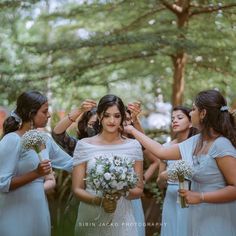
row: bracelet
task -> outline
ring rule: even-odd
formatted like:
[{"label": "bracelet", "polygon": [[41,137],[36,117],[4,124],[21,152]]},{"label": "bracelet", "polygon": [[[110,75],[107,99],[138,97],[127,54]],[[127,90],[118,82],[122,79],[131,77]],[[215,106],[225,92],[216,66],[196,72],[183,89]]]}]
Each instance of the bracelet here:
[{"label": "bracelet", "polygon": [[204,202],[205,198],[204,193],[202,191],[200,194],[200,198],[201,202]]},{"label": "bracelet", "polygon": [[68,118],[71,122],[75,122],[74,118],[73,120],[70,113],[69,112],[67,116]]}]

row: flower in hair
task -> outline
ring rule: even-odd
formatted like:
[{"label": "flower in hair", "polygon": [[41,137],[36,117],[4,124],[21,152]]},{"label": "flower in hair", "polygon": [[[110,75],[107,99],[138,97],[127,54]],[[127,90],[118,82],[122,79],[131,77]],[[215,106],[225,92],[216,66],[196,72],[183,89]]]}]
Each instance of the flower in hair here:
[{"label": "flower in hair", "polygon": [[220,111],[225,112],[223,111],[228,111],[229,109],[229,107],[227,106],[222,106],[220,109]]},{"label": "flower in hair", "polygon": [[19,123],[19,127],[20,126],[22,125],[22,121],[21,117],[17,114],[15,110],[11,112],[10,115],[12,117],[16,120],[15,121]]}]

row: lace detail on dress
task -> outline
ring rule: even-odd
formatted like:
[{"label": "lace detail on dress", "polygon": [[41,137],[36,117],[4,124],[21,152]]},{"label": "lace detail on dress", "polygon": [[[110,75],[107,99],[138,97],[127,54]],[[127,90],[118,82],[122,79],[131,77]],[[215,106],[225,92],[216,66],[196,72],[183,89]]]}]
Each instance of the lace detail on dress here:
[{"label": "lace detail on dress", "polygon": [[65,151],[66,152],[71,156],[73,156],[73,154],[77,141],[75,138],[71,137],[65,132],[64,132],[60,134],[56,134],[53,132],[52,131],[52,136],[54,139]]}]

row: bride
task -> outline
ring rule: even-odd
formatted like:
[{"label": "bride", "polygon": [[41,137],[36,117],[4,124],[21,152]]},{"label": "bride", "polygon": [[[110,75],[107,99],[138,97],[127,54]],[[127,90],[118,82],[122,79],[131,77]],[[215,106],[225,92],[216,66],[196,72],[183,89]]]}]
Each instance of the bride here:
[{"label": "bride", "polygon": [[[72,188],[75,195],[81,202],[78,210],[78,214],[75,229],[75,235],[92,236],[97,235],[108,236],[120,236],[137,235],[137,224],[134,218],[131,200],[138,198],[142,195],[143,189],[143,183],[142,179],[143,173],[143,159],[141,145],[134,139],[130,139],[123,136],[123,122],[125,118],[125,107],[121,99],[114,95],[105,95],[99,102],[97,109],[98,120],[100,131],[98,135],[78,141],[74,154],[74,167],[72,175]],[[135,188],[129,190],[127,197],[122,196],[117,199],[112,197],[108,199],[103,196],[101,192],[96,192],[86,181],[88,170],[94,167],[96,158],[103,156],[113,158],[117,156],[125,157],[135,161],[134,164],[134,169],[139,177],[139,180]]]}]

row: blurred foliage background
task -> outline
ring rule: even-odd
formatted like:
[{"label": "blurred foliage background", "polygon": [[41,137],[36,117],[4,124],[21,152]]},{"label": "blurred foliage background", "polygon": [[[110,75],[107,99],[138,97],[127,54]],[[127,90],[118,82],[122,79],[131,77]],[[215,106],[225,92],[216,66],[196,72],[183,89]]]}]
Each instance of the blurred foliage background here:
[{"label": "blurred foliage background", "polygon": [[[212,88],[220,90],[226,97],[231,107],[236,109],[236,94],[234,90],[236,86],[235,74],[236,70],[236,47],[235,43],[236,33],[236,4],[234,0],[142,0],[136,1],[126,0],[0,0],[0,106],[13,109],[17,96],[23,91],[35,89],[47,94],[51,107],[51,112],[66,111],[80,104],[86,98],[92,98],[97,100],[106,93],[113,93],[123,98],[125,102],[140,100],[142,103],[144,116],[155,111],[157,98],[161,95],[164,102],[168,102],[174,105],[184,104],[190,106],[194,97],[200,90]],[[50,196],[52,206],[54,235],[65,235],[64,231],[59,226],[63,224],[61,220],[70,199],[70,176],[62,172],[57,172],[57,188],[54,194]],[[155,188],[155,184],[151,183],[151,188],[147,186],[157,197],[160,202],[160,195]],[[158,137],[160,131],[150,131],[149,136]],[[72,216],[67,216],[68,220],[76,218],[76,211],[70,211]],[[59,119],[56,114],[51,121],[53,126]],[[65,225],[66,233],[70,230]]]}]

